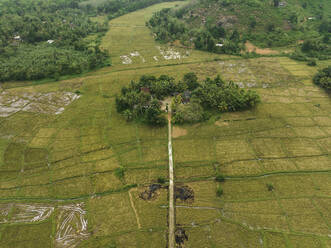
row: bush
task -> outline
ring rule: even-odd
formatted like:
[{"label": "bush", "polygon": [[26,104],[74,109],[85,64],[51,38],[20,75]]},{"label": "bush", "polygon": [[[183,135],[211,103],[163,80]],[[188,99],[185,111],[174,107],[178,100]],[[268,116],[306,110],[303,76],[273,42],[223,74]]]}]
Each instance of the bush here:
[{"label": "bush", "polygon": [[122,167],[118,167],[120,168],[116,168],[114,172],[115,176],[119,178],[121,181],[124,177],[125,173],[125,169]]},{"label": "bush", "polygon": [[223,190],[219,185],[216,191],[216,195],[217,197],[221,197],[223,194]]},{"label": "bush", "polygon": [[269,192],[270,190],[270,192],[274,190],[274,186],[270,183],[267,183],[266,186],[268,190]]},{"label": "bush", "polygon": [[194,123],[202,121],[205,119],[205,113],[202,107],[199,103],[195,102],[190,102],[192,103],[185,104],[181,104],[177,107],[176,111],[173,116],[173,122],[177,124],[188,123]]},{"label": "bush", "polygon": [[225,177],[223,175],[219,174],[215,177],[215,181],[218,182],[224,182],[225,181]]},{"label": "bush", "polygon": [[158,176],[157,182],[161,184],[163,184],[167,181],[166,180],[164,177],[160,176],[159,178]]},{"label": "bush", "polygon": [[314,76],[313,81],[315,84],[327,90],[327,91],[331,91],[331,66],[329,66],[321,70]]},{"label": "bush", "polygon": [[317,65],[315,60],[313,59],[311,60],[309,60],[307,64],[309,66],[316,66]]}]

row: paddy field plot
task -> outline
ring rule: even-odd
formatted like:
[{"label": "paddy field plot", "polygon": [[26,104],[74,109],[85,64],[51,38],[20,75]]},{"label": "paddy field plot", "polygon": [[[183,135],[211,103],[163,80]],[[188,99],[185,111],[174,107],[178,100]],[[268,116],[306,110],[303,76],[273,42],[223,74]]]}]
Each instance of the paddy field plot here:
[{"label": "paddy field plot", "polygon": [[[168,197],[167,184],[157,187],[150,198],[140,197],[162,178],[167,179],[168,171],[167,128],[153,128],[137,123],[128,123],[116,112],[115,97],[123,86],[145,74],[156,75],[167,74],[179,79],[187,72],[196,72],[200,79],[220,75],[226,80],[232,80],[241,87],[257,90],[263,100],[254,110],[222,114],[206,122],[194,125],[173,126],[172,136],[176,186],[186,189],[176,203],[176,224],[185,231],[184,247],[272,247],[315,247],[326,248],[331,246],[331,154],[331,97],[311,83],[311,79],[317,69],[331,62],[326,60],[315,69],[284,57],[264,57],[252,59],[211,54],[155,42],[145,23],[154,11],[183,4],[183,2],[160,3],[110,21],[110,29],[103,40],[102,46],[110,51],[113,65],[74,79],[25,87],[11,87],[2,93],[1,104],[4,108],[17,108],[26,100],[46,107],[27,110],[8,111],[0,117],[0,247],[94,247],[167,247],[167,215]],[[225,177],[225,182],[215,182],[214,177],[221,172]],[[124,64],[121,56],[127,56],[133,63]],[[216,192],[221,187],[224,195],[217,197]],[[36,98],[29,101],[28,96]]]}]

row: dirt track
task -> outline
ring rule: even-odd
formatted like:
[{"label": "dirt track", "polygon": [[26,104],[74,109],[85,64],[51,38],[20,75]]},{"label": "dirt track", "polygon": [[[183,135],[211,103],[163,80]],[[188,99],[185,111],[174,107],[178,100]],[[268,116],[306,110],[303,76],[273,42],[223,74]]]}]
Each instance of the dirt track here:
[{"label": "dirt track", "polygon": [[172,145],[171,124],[171,110],[169,107],[168,118],[168,144],[169,164],[169,198],[168,225],[168,230],[169,234],[168,245],[169,248],[174,248],[175,246],[175,223],[174,202],[174,173],[173,164],[172,149]]}]

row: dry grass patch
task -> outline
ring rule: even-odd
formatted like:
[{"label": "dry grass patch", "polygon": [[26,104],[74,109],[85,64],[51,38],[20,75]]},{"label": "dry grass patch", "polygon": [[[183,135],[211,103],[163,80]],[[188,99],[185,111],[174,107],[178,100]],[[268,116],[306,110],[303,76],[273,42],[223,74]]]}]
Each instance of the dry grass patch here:
[{"label": "dry grass patch", "polygon": [[101,197],[91,198],[88,203],[89,214],[89,218],[91,221],[91,226],[90,226],[94,236],[100,236],[113,235],[117,233],[133,230],[137,230],[137,224],[134,212],[131,207],[128,193],[118,193],[110,195]]},{"label": "dry grass patch", "polygon": [[187,135],[187,130],[178,126],[173,126],[172,131],[172,137],[175,138],[176,138]]},{"label": "dry grass patch", "polygon": [[329,156],[320,156],[318,157],[309,157],[297,158],[296,157],[295,162],[299,170],[310,170],[314,171],[319,170],[328,170],[330,169],[331,159]]},{"label": "dry grass patch", "polygon": [[216,146],[217,160],[221,162],[221,163],[241,160],[254,159],[256,156],[253,150],[250,146],[250,145],[244,138],[240,137],[236,138],[238,139],[234,139],[228,140],[230,139],[218,140],[216,142]]},{"label": "dry grass patch", "polygon": [[222,197],[225,200],[240,200],[261,199],[274,198],[273,194],[267,190],[266,183],[269,182],[269,178],[267,182],[266,179],[248,179],[244,180],[227,180],[222,186],[224,193]]},{"label": "dry grass patch", "polygon": [[51,138],[56,131],[56,129],[54,128],[41,128],[36,135],[32,140],[29,145],[30,147],[37,148],[43,147],[47,146],[50,141]]},{"label": "dry grass patch", "polygon": [[204,177],[209,177],[214,175],[215,173],[214,167],[210,165],[206,166],[193,166],[187,165],[189,166],[180,165],[177,164],[176,168],[175,166],[175,175],[176,179],[184,179]]},{"label": "dry grass patch", "polygon": [[298,138],[295,138],[291,139],[286,139],[282,140],[285,148],[292,156],[303,156],[316,155],[320,155],[323,153],[320,148],[313,139]]},{"label": "dry grass patch", "polygon": [[272,172],[289,171],[296,171],[297,169],[296,165],[293,160],[283,159],[268,159],[266,160],[261,160],[260,162],[265,172]]},{"label": "dry grass patch", "polygon": [[148,201],[144,200],[139,197],[140,192],[145,189],[140,189],[137,191],[132,190],[131,193],[133,201],[133,204],[136,209],[139,220],[142,228],[159,228],[161,227],[167,229],[167,208],[161,206],[161,205],[166,206],[168,205],[167,193],[167,189],[160,189],[158,196],[154,200]]},{"label": "dry grass patch", "polygon": [[250,161],[242,161],[234,162],[230,164],[225,165],[220,168],[223,174],[230,176],[238,176],[243,175],[241,176],[250,175],[255,175],[262,174],[263,172],[263,168],[259,162],[254,160]]},{"label": "dry grass patch", "polygon": [[329,229],[325,222],[319,213],[315,208],[309,199],[287,199],[285,200],[280,200],[282,207],[287,214],[289,221],[289,223],[293,231],[306,232],[306,233],[319,234],[325,235],[329,234]]},{"label": "dry grass patch", "polygon": [[314,237],[305,236],[299,235],[289,235],[289,241],[292,247],[299,248],[321,248],[323,247],[321,241],[318,239]]},{"label": "dry grass patch", "polygon": [[213,222],[220,220],[220,215],[221,217],[220,211],[216,209],[207,209],[199,208],[201,209],[194,208],[178,207],[177,205],[176,210],[176,223],[181,224],[179,225],[190,226],[201,225]]},{"label": "dry grass patch", "polygon": [[269,48],[264,48],[264,49],[256,47],[255,45],[248,41],[245,44],[246,50],[249,52],[254,52],[258,54],[265,55],[275,54],[279,54],[279,52],[271,49]]},{"label": "dry grass patch", "polygon": [[213,159],[215,157],[214,154],[213,142],[214,142],[212,138],[208,139],[193,139],[195,140],[188,139],[182,140],[178,139],[173,141],[173,149],[174,159],[175,163],[183,162],[196,161],[209,161]]},{"label": "dry grass patch", "polygon": [[162,168],[158,168],[144,169],[130,169],[125,172],[125,181],[129,184],[143,184],[156,182],[159,176],[160,177],[167,178],[168,174],[166,167]]},{"label": "dry grass patch", "polygon": [[315,126],[313,127],[294,127],[293,129],[296,133],[298,137],[315,138],[319,138],[324,137],[326,136],[322,129],[319,127]]},{"label": "dry grass patch", "polygon": [[265,234],[267,246],[269,248],[287,248],[286,242],[283,234],[280,233],[276,233],[269,232],[265,233]]},{"label": "dry grass patch", "polygon": [[239,222],[245,226],[250,227],[256,229],[265,229],[284,230],[288,231],[288,226],[286,221],[286,217],[283,213],[276,200],[270,200],[268,201],[246,202],[241,202],[225,203],[222,210],[223,216],[232,220]]},{"label": "dry grass patch", "polygon": [[112,173],[103,173],[99,174],[99,173],[95,175],[94,175],[92,181],[93,179],[94,185],[94,191],[95,193],[99,193],[111,190],[115,190],[123,187],[123,183]]},{"label": "dry grass patch", "polygon": [[263,158],[271,158],[284,157],[286,156],[286,152],[282,146],[281,141],[280,139],[270,138],[266,138],[262,139],[252,139],[251,143],[255,151],[257,156]]}]

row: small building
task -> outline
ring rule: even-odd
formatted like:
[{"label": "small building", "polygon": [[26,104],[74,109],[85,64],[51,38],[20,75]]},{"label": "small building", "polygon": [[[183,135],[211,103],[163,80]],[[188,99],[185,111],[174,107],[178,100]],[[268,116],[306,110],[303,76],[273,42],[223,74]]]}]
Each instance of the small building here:
[{"label": "small building", "polygon": [[286,6],[286,2],[279,2],[279,7],[282,7]]},{"label": "small building", "polygon": [[54,40],[47,40],[47,43],[50,44],[54,43]]},{"label": "small building", "polygon": [[17,35],[12,38],[15,40],[21,40],[21,37],[18,35]]},{"label": "small building", "polygon": [[217,43],[216,46],[217,47],[223,47],[225,45],[221,43]]},{"label": "small building", "polygon": [[315,20],[317,18],[313,17],[308,17],[308,20]]}]

